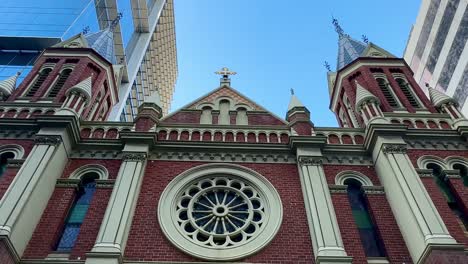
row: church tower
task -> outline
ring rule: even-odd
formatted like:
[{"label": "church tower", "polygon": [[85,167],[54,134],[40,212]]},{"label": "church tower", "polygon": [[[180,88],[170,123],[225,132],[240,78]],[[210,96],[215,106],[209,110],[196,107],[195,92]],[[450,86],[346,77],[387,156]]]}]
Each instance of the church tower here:
[{"label": "church tower", "polygon": [[328,81],[330,97],[330,108],[336,115],[340,127],[364,127],[370,121],[375,118],[382,121],[383,113],[433,113],[437,112],[422,90],[413,78],[413,73],[404,60],[395,56],[366,39],[362,42],[355,39],[344,32],[336,19],[332,21],[338,34],[338,55],[336,72],[328,71]]}]

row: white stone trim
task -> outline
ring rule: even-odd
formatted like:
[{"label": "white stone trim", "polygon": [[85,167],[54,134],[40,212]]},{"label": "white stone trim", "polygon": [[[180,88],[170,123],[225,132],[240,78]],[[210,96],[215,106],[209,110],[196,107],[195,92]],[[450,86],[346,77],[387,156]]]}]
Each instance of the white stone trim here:
[{"label": "white stone trim", "polygon": [[24,149],[21,145],[13,144],[7,144],[9,145],[4,145],[0,146],[0,155],[7,152],[10,152],[14,154],[14,159],[22,159],[24,155]]},{"label": "white stone trim", "polygon": [[445,160],[439,157],[430,155],[426,155],[418,158],[417,162],[418,168],[423,169],[427,169],[427,165],[431,163],[434,163],[438,165],[444,170],[450,169],[449,168],[446,164]]},{"label": "white stone trim", "polygon": [[369,177],[360,172],[349,170],[345,171],[343,171],[339,173],[335,176],[335,184],[338,185],[347,185],[343,182],[348,179],[354,179],[358,181],[363,185],[361,186],[374,186],[372,182]]},{"label": "white stone trim", "polygon": [[82,166],[77,169],[70,174],[69,178],[72,179],[80,179],[85,175],[88,173],[92,172],[97,174],[98,175],[100,180],[107,180],[108,178],[108,170],[103,166],[99,164],[89,164]]},{"label": "white stone trim", "polygon": [[[162,230],[171,243],[181,250],[195,257],[207,260],[222,261],[239,259],[244,258],[257,252],[270,243],[278,231],[281,225],[283,211],[280,196],[271,183],[264,177],[255,171],[239,165],[229,164],[221,163],[223,164],[210,164],[198,166],[190,169],[180,174],[172,180],[163,192],[159,201],[158,208],[158,219]],[[243,180],[256,187],[261,197],[263,197],[265,209],[264,223],[260,232],[245,243],[237,247],[231,248],[213,248],[199,245],[193,242],[180,231],[180,227],[176,222],[176,218],[175,213],[177,198],[190,184],[199,179],[218,175],[229,175]]]}]

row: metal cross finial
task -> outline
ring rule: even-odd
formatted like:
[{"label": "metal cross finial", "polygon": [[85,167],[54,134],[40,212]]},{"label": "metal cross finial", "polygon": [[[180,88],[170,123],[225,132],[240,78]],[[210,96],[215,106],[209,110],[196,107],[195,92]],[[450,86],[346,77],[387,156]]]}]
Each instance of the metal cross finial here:
[{"label": "metal cross finial", "polygon": [[362,35],[361,37],[364,43],[368,44],[369,41],[366,35]]},{"label": "metal cross finial", "polygon": [[294,95],[294,89],[292,88],[290,88],[291,95]]},{"label": "metal cross finial", "polygon": [[227,67],[223,67],[220,71],[216,71],[215,74],[222,75],[225,79],[229,78],[229,75],[236,75],[237,73],[233,71],[230,71]]},{"label": "metal cross finial", "polygon": [[85,27],[84,27],[82,31],[83,35],[85,35],[89,33],[90,32],[90,28],[91,27],[87,26]]},{"label": "metal cross finial", "polygon": [[335,18],[332,19],[332,23],[335,27],[335,31],[340,35],[338,36],[343,36],[345,34],[344,31],[339,24],[338,20]]},{"label": "metal cross finial", "polygon": [[324,61],[324,65],[327,70],[327,71],[331,71],[331,69],[330,64],[326,61]]},{"label": "metal cross finial", "polygon": [[122,12],[118,12],[116,18],[110,22],[109,29],[110,27],[111,31],[113,31],[115,27],[119,24],[119,21],[123,18],[123,14]]}]

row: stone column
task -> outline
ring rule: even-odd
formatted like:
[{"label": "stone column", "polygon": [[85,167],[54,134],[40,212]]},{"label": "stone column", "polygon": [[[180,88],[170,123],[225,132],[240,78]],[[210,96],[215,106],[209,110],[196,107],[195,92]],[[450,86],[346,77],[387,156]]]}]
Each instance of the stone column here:
[{"label": "stone column", "polygon": [[406,153],[406,143],[399,137],[383,137],[379,136],[373,149],[373,158],[378,176],[385,189],[386,196],[401,231],[414,263],[423,263],[432,248],[441,248],[439,247],[458,249],[459,245],[449,233],[444,223],[419,177],[411,161]]},{"label": "stone column", "polygon": [[310,231],[316,263],[324,263],[328,264],[343,263],[351,263],[353,258],[346,255],[332,202],[330,193],[322,165],[322,157],[318,156],[304,156],[298,155],[298,160],[299,172]]},{"label": "stone column", "polygon": [[43,212],[54,189],[56,180],[60,177],[68,160],[67,156],[67,152],[60,136],[56,135],[38,135],[35,140],[36,143],[19,171],[0,202],[0,236],[9,241],[13,248],[17,257],[22,255]]},{"label": "stone column", "polygon": [[120,263],[121,259],[123,255],[136,204],[139,194],[141,184],[145,169],[148,149],[146,145],[127,144],[124,149],[123,161],[118,174],[114,189],[113,191],[94,246],[91,252],[87,253],[87,257],[86,264],[105,263]]}]

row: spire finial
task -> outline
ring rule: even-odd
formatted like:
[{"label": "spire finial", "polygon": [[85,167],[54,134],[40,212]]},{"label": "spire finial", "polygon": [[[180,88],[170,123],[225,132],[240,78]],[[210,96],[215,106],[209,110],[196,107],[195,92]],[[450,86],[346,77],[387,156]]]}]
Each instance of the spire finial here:
[{"label": "spire finial", "polygon": [[369,43],[369,41],[366,35],[363,34],[361,37],[363,42],[367,44]]},{"label": "spire finial", "polygon": [[340,25],[337,19],[333,17],[332,18],[332,23],[335,27],[335,31],[339,34],[340,37],[344,35],[345,35],[344,31]]},{"label": "spire finial", "polygon": [[118,25],[120,20],[123,18],[123,14],[122,12],[118,12],[116,18],[113,20],[111,22],[109,26],[110,30],[113,31],[117,25]]},{"label": "spire finial", "polygon": [[330,63],[329,65],[328,61],[324,61],[324,65],[328,72],[332,71],[331,70]]},{"label": "spire finial", "polygon": [[292,96],[293,95],[296,93],[294,93],[294,89],[292,88],[290,88],[290,92]]},{"label": "spire finial", "polygon": [[230,85],[230,80],[229,76],[232,75],[236,75],[237,73],[233,71],[229,70],[229,68],[225,67],[223,67],[220,71],[216,71],[215,74],[220,75],[222,76],[221,81],[221,85]]},{"label": "spire finial", "polygon": [[82,34],[85,35],[89,33],[90,31],[90,26],[85,26],[82,30]]}]

